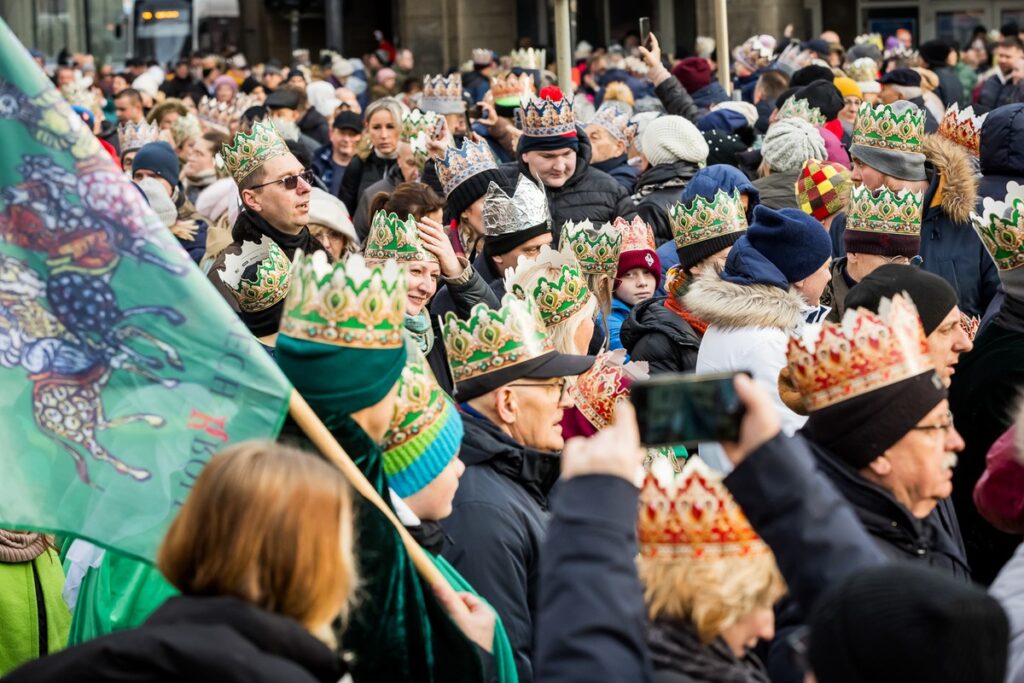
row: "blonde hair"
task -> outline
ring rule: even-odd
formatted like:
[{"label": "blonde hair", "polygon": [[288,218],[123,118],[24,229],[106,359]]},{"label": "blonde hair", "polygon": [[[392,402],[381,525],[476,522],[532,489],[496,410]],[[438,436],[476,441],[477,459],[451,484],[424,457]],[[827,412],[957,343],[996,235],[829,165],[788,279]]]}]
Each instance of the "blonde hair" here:
[{"label": "blonde hair", "polygon": [[618,101],[626,104],[630,107],[635,107],[635,102],[634,95],[628,86],[624,83],[616,81],[606,86],[602,102]]},{"label": "blonde hair", "polygon": [[770,609],[787,589],[770,551],[746,557],[683,559],[657,559],[641,557],[637,560],[640,579],[644,586],[645,601],[650,620],[660,618],[689,621],[694,625],[702,642],[708,644],[743,617],[760,608]]},{"label": "blonde hair", "polygon": [[351,492],[340,472],[313,454],[267,441],[249,441],[228,448],[213,457],[198,476],[190,494],[168,530],[158,553],[158,567],[168,581],[185,595],[238,597],[265,610],[294,618],[315,635],[333,645],[330,624],[337,617],[345,619],[357,584]]},{"label": "blonde hair", "polygon": [[375,114],[381,111],[386,111],[391,114],[397,131],[401,131],[404,112],[402,103],[394,97],[385,97],[374,101],[368,105],[364,112],[363,121],[365,122],[363,135],[357,146],[356,154],[365,161],[373,151],[370,141],[369,130],[370,121]]}]

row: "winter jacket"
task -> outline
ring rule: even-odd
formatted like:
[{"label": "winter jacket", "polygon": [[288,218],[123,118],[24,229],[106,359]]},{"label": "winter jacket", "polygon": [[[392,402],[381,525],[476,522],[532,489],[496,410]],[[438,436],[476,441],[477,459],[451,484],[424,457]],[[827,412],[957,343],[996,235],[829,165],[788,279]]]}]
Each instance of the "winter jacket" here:
[{"label": "winter jacket", "polygon": [[333,161],[333,148],[331,144],[323,145],[313,156],[312,163],[312,168],[322,181],[328,192],[333,195],[337,196],[340,191],[341,184],[347,167],[339,165]]},{"label": "winter jacket", "polygon": [[636,185],[638,174],[637,168],[628,163],[628,156],[624,152],[622,155],[606,160],[602,162],[593,164],[593,167],[609,175],[622,185],[626,192],[632,194]]},{"label": "winter jacket", "polygon": [[959,454],[958,465],[953,474],[953,499],[965,541],[968,558],[976,580],[985,585],[990,583],[1021,540],[1021,536],[1007,534],[996,530],[980,515],[973,501],[973,490],[986,466],[986,455],[995,442],[1010,427],[1024,384],[1024,309],[1024,305],[1011,298],[1006,298],[998,315],[979,332],[971,352],[962,356],[950,388],[949,402],[957,430],[965,440],[966,448]]},{"label": "winter jacket", "polygon": [[667,114],[681,116],[696,124],[701,112],[691,96],[675,77],[669,77],[655,88],[655,94],[664,106]]},{"label": "winter jacket", "polygon": [[473,276],[465,284],[455,285],[447,282],[439,288],[430,304],[430,313],[435,319],[443,317],[446,312],[455,312],[460,319],[468,319],[472,308],[477,304],[482,302],[495,309],[500,308],[500,302],[505,293],[503,276],[499,275],[490,258],[484,252],[480,252],[472,264]]},{"label": "winter jacket", "polygon": [[365,160],[358,156],[354,157],[348,166],[345,173],[338,196],[342,200],[349,212],[350,216],[354,216],[360,199],[366,190],[374,183],[384,178],[386,171],[397,163],[396,159],[384,159],[371,152]]},{"label": "winter jacket", "polygon": [[653,667],[657,673],[666,672],[684,676],[694,681],[712,681],[724,683],[770,683],[764,666],[752,652],[738,659],[724,640],[717,638],[706,644],[702,643],[693,622],[660,618],[650,621],[647,631],[647,641],[651,654]]},{"label": "winter jacket", "polygon": [[1013,103],[1013,97],[1015,86],[1011,77],[1003,78],[1001,73],[997,72],[986,80],[982,85],[974,110],[976,114],[990,112],[1002,106]]},{"label": "winter jacket", "polygon": [[1007,430],[992,446],[987,453],[985,470],[974,488],[973,500],[981,516],[995,528],[1010,534],[1024,534],[1024,496],[1019,495],[1024,489],[1024,466],[1018,461],[1019,451],[1016,445],[1017,430],[1015,426]]},{"label": "winter jacket", "polygon": [[989,113],[982,128],[980,140],[980,168],[982,175],[978,190],[978,207],[980,210],[983,198],[988,197],[1001,201],[1005,198],[1007,182],[1012,181],[1020,182],[1024,175],[1024,102],[1006,106]]},{"label": "winter jacket", "polygon": [[175,597],[166,602],[141,627],[105,636],[26,665],[4,680],[13,683],[79,682],[129,680],[140,683],[198,682],[237,683],[271,682],[278,683],[334,683],[347,673],[343,659],[291,618],[269,612],[234,597]]},{"label": "winter jacket", "polygon": [[851,287],[846,272],[846,256],[833,260],[830,269],[831,278],[825,289],[821,298],[821,304],[827,306],[831,309],[826,317],[827,321],[837,323],[841,321],[845,310],[845,299]]},{"label": "winter jacket", "polygon": [[[15,562],[0,561],[0,631],[0,676],[27,662],[60,650],[66,646],[71,616],[61,596],[65,578],[58,555],[52,548],[46,547],[30,560]],[[16,537],[26,536],[28,532],[9,532]]]},{"label": "winter jacket", "polygon": [[935,73],[939,80],[939,86],[934,92],[942,101],[944,108],[947,108],[956,102],[962,108],[968,106],[968,101],[963,86],[957,73],[952,66],[944,65],[930,69]]},{"label": "winter jacket", "polygon": [[596,681],[626,681],[641,683],[651,680],[649,654],[643,638],[647,620],[642,587],[638,579],[635,561],[637,552],[636,515],[638,491],[631,483],[617,477],[589,474],[561,482],[554,491],[551,505],[552,515],[547,538],[540,552],[540,574],[534,662],[534,679],[539,683],[592,683]]},{"label": "winter jacket", "polygon": [[540,452],[516,442],[491,421],[464,405],[463,417],[465,433],[459,456],[466,466],[454,499],[452,514],[441,523],[452,542],[442,554],[470,584],[492,605],[503,621],[514,651],[520,682],[533,681],[533,631],[538,602],[539,553],[549,519],[548,496],[559,474],[559,454]]},{"label": "winter jacket", "polygon": [[696,367],[701,338],[685,319],[664,305],[666,297],[647,299],[634,306],[620,330],[620,339],[633,361],[645,361],[649,363],[651,374],[674,372],[692,372]]},{"label": "winter jacket", "polygon": [[193,261],[198,264],[205,255],[209,221],[198,213],[194,206],[187,198],[182,190],[178,189],[176,194],[177,220],[170,229]]},{"label": "winter jacket", "polygon": [[649,167],[637,180],[635,192],[632,199],[636,202],[638,215],[651,227],[657,244],[662,244],[673,239],[672,231],[668,216],[668,209],[677,202],[687,183],[692,179],[699,169],[695,164],[684,161],[677,162]]},{"label": "winter jacket", "polygon": [[[606,222],[613,222],[616,217],[623,217],[630,222],[637,214],[634,203],[619,182],[590,165],[591,145],[585,133],[578,128],[577,133],[578,144],[577,161],[574,173],[560,188],[544,188],[548,201],[552,222],[553,246],[557,246],[563,224],[570,220],[576,222],[587,220],[598,226]],[[515,188],[519,173],[531,179],[528,166],[521,160],[512,164],[503,164],[500,168],[509,181],[507,187]]]},{"label": "winter jacket", "polygon": [[733,86],[734,92],[737,90],[741,92],[742,100],[748,102],[753,103],[754,99],[754,92],[757,82],[762,74],[769,69],[762,67],[752,73],[742,77],[738,76],[733,76]]},{"label": "winter jacket", "polygon": [[299,120],[297,124],[301,132],[314,140],[320,145],[325,145],[330,143],[328,120],[318,111],[311,106]]},{"label": "winter jacket", "polygon": [[708,85],[701,88],[691,94],[694,104],[698,107],[699,111],[698,118],[711,110],[711,106],[731,100],[718,80],[712,80]]},{"label": "winter jacket", "polygon": [[476,69],[462,73],[462,82],[463,90],[469,93],[474,103],[481,102],[489,91],[491,86],[490,79],[482,73]]},{"label": "winter jacket", "polygon": [[358,201],[356,211],[353,217],[353,225],[360,243],[365,245],[369,233],[372,217],[369,212],[370,205],[378,193],[382,192],[390,194],[404,181],[400,167],[396,164],[386,169],[383,178],[367,187],[361,195]]},{"label": "winter jacket", "polygon": [[796,196],[796,182],[800,174],[800,170],[782,173],[773,172],[769,175],[754,180],[753,184],[758,190],[760,194],[760,201],[763,205],[773,209],[792,208],[800,208]]},{"label": "winter jacket", "polygon": [[1012,558],[1005,566],[989,589],[989,594],[997,600],[1005,611],[1010,624],[1010,637],[1006,678],[1007,683],[1019,683],[1024,680],[1024,543],[1015,552]]},{"label": "winter jacket", "polygon": [[911,98],[909,101],[923,111],[925,115],[924,129],[926,134],[932,134],[937,132],[938,128],[938,121],[929,108],[923,97]]},{"label": "winter jacket", "polygon": [[609,350],[613,350],[623,348],[620,338],[620,331],[623,324],[630,314],[632,307],[617,297],[613,296],[611,308],[608,318],[609,346]]}]

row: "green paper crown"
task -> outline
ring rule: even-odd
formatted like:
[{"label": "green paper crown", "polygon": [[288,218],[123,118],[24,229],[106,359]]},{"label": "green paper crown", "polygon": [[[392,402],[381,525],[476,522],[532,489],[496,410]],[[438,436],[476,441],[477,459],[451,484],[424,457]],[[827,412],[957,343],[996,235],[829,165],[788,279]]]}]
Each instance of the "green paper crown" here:
[{"label": "green paper crown", "polygon": [[580,267],[572,256],[556,251],[545,245],[541,248],[536,260],[520,256],[516,267],[508,269],[505,276],[506,289],[521,299],[533,299],[546,326],[551,326],[566,321],[588,303],[591,295]]},{"label": "green paper crown", "polygon": [[921,192],[912,192],[905,189],[896,193],[884,187],[874,191],[862,185],[851,189],[850,201],[847,211],[847,230],[897,235],[916,236],[920,234],[923,201]]},{"label": "green paper crown", "polygon": [[588,219],[577,223],[568,220],[563,226],[560,247],[564,251],[570,253],[575,257],[583,272],[588,275],[616,275],[619,256],[622,250],[623,234],[611,223],[606,223],[595,229]]},{"label": "green paper crown", "polygon": [[502,299],[502,307],[496,310],[483,303],[474,306],[468,319],[462,321],[452,312],[446,313],[442,329],[442,334],[454,381],[458,383],[536,358],[554,350],[553,344],[532,298],[520,299],[508,292]]},{"label": "green paper crown", "polygon": [[909,107],[897,115],[889,105],[881,104],[873,108],[869,103],[863,103],[857,113],[852,140],[852,144],[858,144],[892,151],[922,153],[925,116],[924,110],[914,107]]},{"label": "green paper crown", "polygon": [[681,249],[719,236],[746,231],[748,226],[739,190],[735,188],[731,195],[720,188],[710,202],[698,194],[689,207],[678,201],[669,208],[669,219],[677,249]]},{"label": "green paper crown", "polygon": [[1007,185],[1007,196],[1001,201],[988,197],[983,200],[982,214],[972,213],[971,218],[974,227],[999,270],[1004,271],[1012,270],[1024,265],[1024,185],[1011,181]]},{"label": "green paper crown", "polygon": [[407,114],[403,116],[402,121],[401,140],[407,142],[412,140],[417,137],[419,133],[432,134],[439,115],[433,112],[424,112],[418,109],[413,109]]},{"label": "green paper crown", "polygon": [[401,263],[413,261],[437,261],[437,257],[426,249],[420,239],[415,218],[410,214],[404,221],[396,214],[381,210],[374,215],[364,251],[364,255],[367,260],[382,261],[393,259]]},{"label": "green paper crown", "polygon": [[815,127],[820,127],[824,126],[826,122],[826,118],[819,108],[811,106],[807,99],[793,97],[789,97],[778,112],[777,120],[782,120],[788,118],[800,118],[810,123]]},{"label": "green paper crown", "polygon": [[[400,376],[392,421],[384,438],[385,450],[391,450],[404,444],[422,433],[429,431],[444,411],[446,406],[445,394],[433,375],[425,358],[415,344],[407,344],[409,353],[407,362]],[[392,476],[396,472],[386,472]]]},{"label": "green paper crown", "polygon": [[[285,298],[291,282],[290,273],[291,265],[283,251],[269,236],[264,235],[259,242],[243,241],[237,253],[225,252],[223,268],[218,274],[221,280],[236,299],[241,311],[250,313],[267,310]],[[249,277],[245,275],[247,271],[251,271]],[[255,270],[249,270],[255,266]]]},{"label": "green paper crown", "polygon": [[403,343],[406,290],[405,278],[396,263],[390,261],[380,266],[368,265],[360,255],[352,255],[344,263],[329,264],[325,252],[319,250],[308,257],[297,251],[291,272],[292,283],[286,299],[280,332],[289,337],[320,343],[360,349],[400,348]]},{"label": "green paper crown", "polygon": [[253,123],[251,134],[239,133],[235,135],[232,145],[224,147],[221,153],[228,171],[238,184],[270,160],[289,153],[287,145],[271,121],[267,120]]}]

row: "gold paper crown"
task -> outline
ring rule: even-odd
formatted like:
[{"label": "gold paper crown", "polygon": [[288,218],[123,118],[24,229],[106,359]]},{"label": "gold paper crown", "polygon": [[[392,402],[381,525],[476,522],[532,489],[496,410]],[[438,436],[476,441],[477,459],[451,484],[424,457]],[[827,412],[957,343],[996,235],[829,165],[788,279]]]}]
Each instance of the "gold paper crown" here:
[{"label": "gold paper crown", "polygon": [[438,119],[438,115],[430,111],[425,112],[418,109],[413,109],[402,117],[402,123],[401,140],[408,142],[415,138],[421,133],[431,135]]},{"label": "gold paper crown", "polygon": [[442,334],[454,381],[458,383],[528,361],[554,351],[554,347],[532,298],[520,299],[511,293],[506,293],[502,299],[502,307],[496,310],[483,303],[474,306],[468,319],[461,320],[452,312],[446,313],[442,327]]},{"label": "gold paper crown", "polygon": [[561,236],[560,249],[574,255],[586,275],[606,275],[615,276],[623,244],[623,234],[613,223],[605,223],[599,228],[594,228],[589,219],[576,223],[568,220],[563,226]]},{"label": "gold paper crown", "polygon": [[988,114],[986,113],[979,116],[974,115],[973,107],[969,106],[960,111],[958,103],[954,102],[947,110],[939,126],[938,132],[940,136],[957,144],[967,149],[973,156],[978,157],[980,153],[980,135],[982,126]]},{"label": "gold paper crown", "polygon": [[122,156],[128,152],[137,150],[150,142],[159,140],[160,130],[156,123],[151,124],[141,120],[139,123],[127,123],[118,125],[118,139],[120,152]]},{"label": "gold paper crown", "polygon": [[847,229],[868,232],[919,237],[921,226],[923,201],[921,192],[912,192],[906,189],[895,192],[883,187],[875,192],[863,185],[852,188],[847,213]]},{"label": "gold paper crown", "polygon": [[826,119],[820,109],[811,105],[808,100],[794,96],[787,99],[779,111],[777,119],[781,120],[789,118],[799,118],[805,120],[815,127],[821,127],[825,125]]},{"label": "gold paper crown", "polygon": [[862,57],[845,66],[845,71],[848,76],[858,83],[875,82],[878,76],[878,63],[868,57]]},{"label": "gold paper crown", "polygon": [[689,560],[750,557],[771,552],[754,530],[742,510],[722,483],[722,475],[711,469],[697,456],[688,459],[681,472],[677,474],[668,458],[655,458],[641,488],[637,531],[641,557],[656,559],[685,559]]},{"label": "gold paper crown", "polygon": [[221,154],[227,169],[236,182],[240,184],[243,180],[271,159],[290,153],[287,145],[270,120],[254,122],[251,135],[240,132],[235,135],[232,145],[223,147]]},{"label": "gold paper crown", "polygon": [[457,72],[449,76],[438,75],[424,77],[422,95],[420,105],[423,110],[430,111],[440,114],[462,113],[466,107],[462,95],[462,87],[461,74]]},{"label": "gold paper crown", "polygon": [[575,133],[576,124],[572,101],[568,99],[550,100],[530,96],[521,102],[521,109],[517,110],[517,118],[524,136],[531,137],[546,137],[565,136]]},{"label": "gold paper crown", "polygon": [[238,121],[247,109],[258,104],[257,100],[252,96],[239,93],[229,103],[217,101],[215,98],[203,97],[197,105],[198,119],[203,126],[210,130],[214,130],[230,136],[232,125]]},{"label": "gold paper crown", "polygon": [[351,255],[344,263],[329,264],[325,252],[317,251],[307,257],[299,250],[296,254],[290,275],[292,281],[286,298],[280,333],[292,338],[330,345],[362,349],[400,348],[404,342],[404,325],[406,301],[405,275],[393,260],[379,266],[370,266],[359,254]]},{"label": "gold paper crown", "polygon": [[199,122],[195,115],[190,113],[184,116],[178,116],[171,125],[171,133],[176,147],[181,147],[188,139],[197,138],[202,134]]},{"label": "gold paper crown", "polygon": [[923,153],[923,146],[925,114],[923,109],[911,106],[899,113],[895,113],[890,105],[882,104],[873,107],[868,103],[863,103],[857,113],[853,132],[852,143],[892,151],[916,153]]},{"label": "gold paper crown", "polygon": [[787,357],[791,378],[809,412],[815,411],[890,385],[934,369],[919,316],[913,302],[901,294],[890,299],[882,299],[878,314],[864,309],[847,310],[840,324],[828,323],[809,327],[801,337],[791,337],[788,344]]},{"label": "gold paper crown", "polygon": [[410,214],[403,220],[396,213],[379,210],[373,217],[363,256],[368,262],[385,261],[392,258],[400,264],[416,261],[437,261],[437,257],[424,246],[419,234],[416,219]]},{"label": "gold paper crown", "polygon": [[1024,265],[1024,185],[1011,180],[1006,187],[1007,194],[1002,201],[989,197],[984,198],[981,214],[971,212],[971,219],[975,229],[999,270],[1004,271],[1012,270]]},{"label": "gold paper crown", "polygon": [[259,242],[242,241],[239,253],[225,253],[223,269],[218,272],[219,277],[236,299],[241,310],[245,312],[259,312],[270,308],[285,298],[289,289],[291,265],[281,248],[269,237],[264,235]]},{"label": "gold paper crown", "polygon": [[623,234],[623,240],[620,254],[632,251],[656,250],[656,245],[652,229],[641,217],[637,216],[630,222],[621,217],[617,217],[613,225]]},{"label": "gold paper crown", "polygon": [[488,170],[497,170],[497,165],[488,144],[484,141],[475,142],[467,137],[461,147],[446,147],[443,159],[436,161],[435,168],[446,199],[460,185],[470,178]]},{"label": "gold paper crown", "polygon": [[512,67],[528,70],[542,70],[546,69],[546,53],[544,49],[526,48],[514,50],[509,54],[510,62]]},{"label": "gold paper crown", "polygon": [[745,212],[738,189],[731,194],[719,189],[711,201],[706,200],[703,196],[697,195],[688,207],[679,201],[669,208],[669,219],[677,249],[681,249],[707,240],[729,234],[746,231],[748,227]]},{"label": "gold paper crown", "polygon": [[625,362],[625,349],[620,348],[613,351],[600,353],[596,358],[593,366],[579,376],[576,382],[569,386],[568,392],[573,399],[576,407],[596,429],[603,429],[609,426],[614,419],[616,403],[621,398],[628,396],[630,383],[639,379],[646,379],[649,375],[647,362]]},{"label": "gold paper crown", "polygon": [[505,289],[521,299],[533,299],[546,326],[556,325],[567,320],[586,305],[591,295],[577,261],[570,255],[553,250],[544,244],[535,259],[519,256],[516,267],[505,269]]},{"label": "gold paper crown", "polygon": [[535,95],[536,91],[533,78],[528,74],[524,73],[518,75],[511,72],[503,76],[492,78],[491,91],[496,104],[507,106],[518,106],[523,98]]}]

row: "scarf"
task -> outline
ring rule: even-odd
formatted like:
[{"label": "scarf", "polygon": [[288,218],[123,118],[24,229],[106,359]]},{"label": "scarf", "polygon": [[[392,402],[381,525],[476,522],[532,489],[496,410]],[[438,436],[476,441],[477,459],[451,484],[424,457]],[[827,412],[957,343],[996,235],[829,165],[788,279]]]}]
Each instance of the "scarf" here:
[{"label": "scarf", "polygon": [[693,329],[696,333],[702,337],[705,333],[709,325],[709,323],[698,318],[679,304],[678,299],[674,296],[668,296],[665,301],[665,307],[683,318]]},{"label": "scarf", "polygon": [[0,563],[13,564],[31,562],[45,552],[49,546],[49,542],[44,535],[32,532],[25,532],[0,529]]},{"label": "scarf", "polygon": [[[304,227],[298,234],[288,234],[276,229],[260,216],[254,212],[244,208],[239,214],[232,231],[232,237],[234,241],[239,242],[246,240],[258,242],[264,234],[269,236],[284,252],[288,259],[293,260],[296,249],[301,249],[307,255],[317,251],[325,251],[323,245],[309,232],[308,227]],[[334,260],[328,251],[327,255],[329,263]]]},{"label": "scarf", "polygon": [[197,175],[185,175],[184,178],[188,188],[206,188],[218,179],[215,170],[211,169],[210,170],[204,171]]},{"label": "scarf", "polygon": [[405,328],[412,338],[416,341],[421,352],[425,355],[432,349],[434,342],[434,334],[430,318],[423,310],[421,313],[415,316],[405,315]]},{"label": "scarf", "polygon": [[760,661],[751,653],[741,659],[736,657],[720,637],[705,645],[701,642],[695,628],[690,622],[656,619],[648,627],[647,641],[649,646],[655,671],[669,670],[687,675],[696,680],[719,683],[769,683],[768,678]]}]

